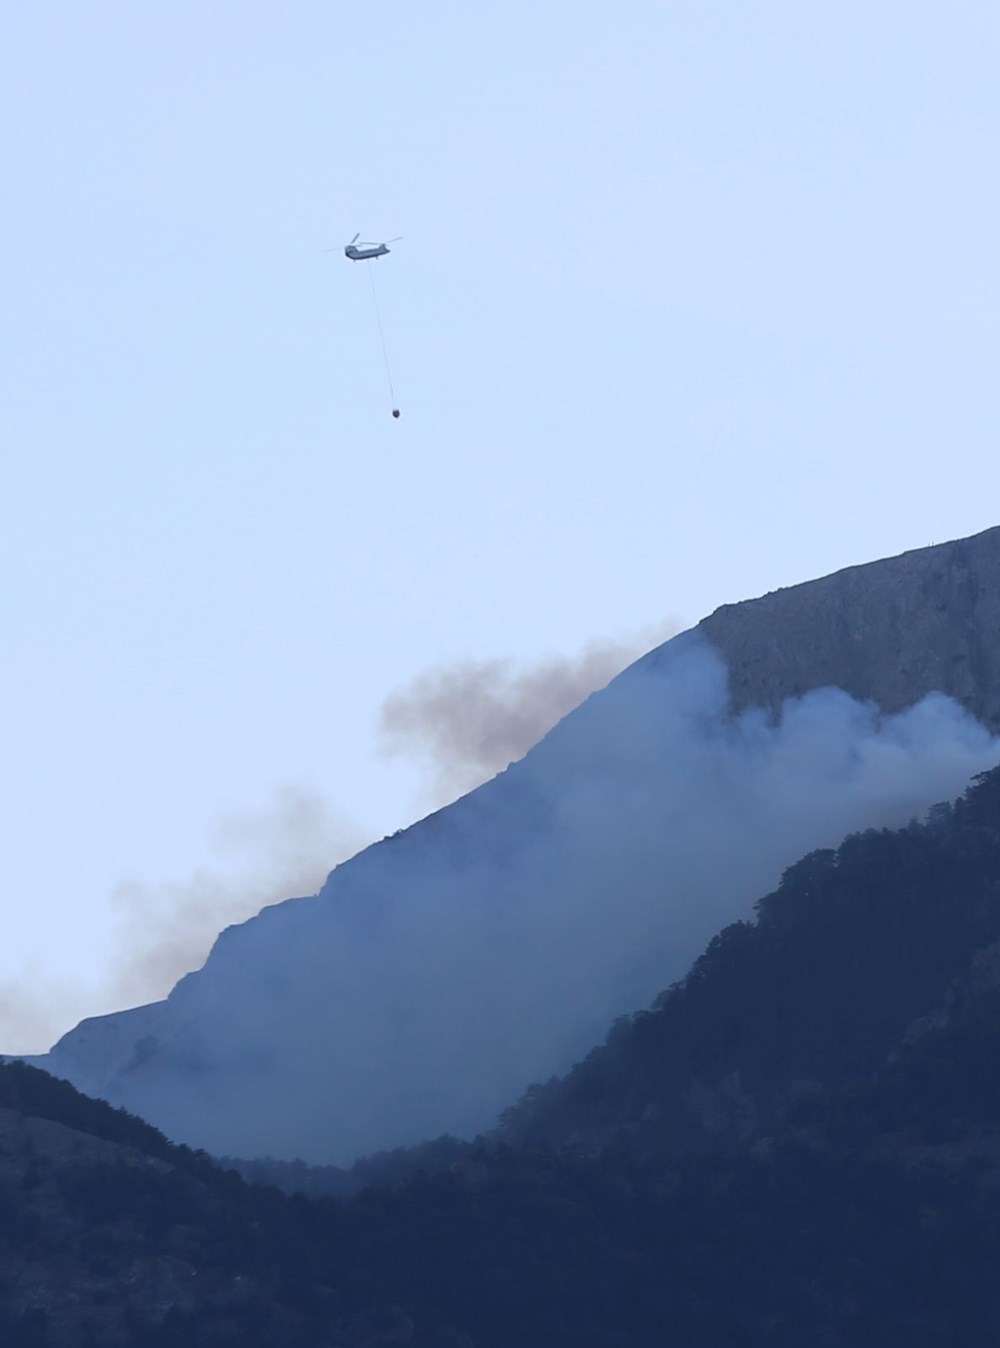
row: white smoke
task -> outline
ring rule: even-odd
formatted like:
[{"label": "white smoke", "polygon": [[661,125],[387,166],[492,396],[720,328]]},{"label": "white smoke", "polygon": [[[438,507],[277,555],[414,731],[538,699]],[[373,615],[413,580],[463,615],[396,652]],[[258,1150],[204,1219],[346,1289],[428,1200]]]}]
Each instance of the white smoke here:
[{"label": "white smoke", "polygon": [[[936,694],[893,718],[828,688],[787,703],[777,725],[760,711],[729,719],[725,667],[699,636],[690,633],[643,660],[569,716],[519,764],[453,806],[340,866],[318,899],[271,908],[218,943],[204,972],[182,982],[156,1022],[137,1024],[135,1033],[156,1042],[156,1056],[137,1074],[125,1070],[113,1084],[117,1099],[181,1139],[219,1152],[344,1162],[363,1152],[450,1132],[468,1135],[489,1126],[529,1083],[563,1070],[597,1041],[617,1015],[640,1007],[679,977],[722,925],[745,916],[798,857],[866,826],[900,826],[935,802],[958,795],[973,774],[999,761],[1000,744],[955,704]],[[55,1067],[72,1071],[69,1045]]]}]

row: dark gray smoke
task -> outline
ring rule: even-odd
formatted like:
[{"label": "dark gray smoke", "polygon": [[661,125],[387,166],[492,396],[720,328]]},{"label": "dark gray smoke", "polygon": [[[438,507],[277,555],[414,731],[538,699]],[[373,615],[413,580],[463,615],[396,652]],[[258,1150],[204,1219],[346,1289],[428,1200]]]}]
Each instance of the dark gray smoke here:
[{"label": "dark gray smoke", "polygon": [[381,710],[379,729],[383,752],[389,755],[412,755],[429,766],[432,775],[431,792],[436,801],[449,800],[481,784],[520,758],[566,715],[652,646],[657,645],[678,630],[674,622],[665,622],[628,640],[591,642],[576,657],[551,657],[527,668],[519,668],[513,661],[499,658],[431,669],[417,676],[408,687],[388,695]]},{"label": "dark gray smoke", "polygon": [[332,868],[368,842],[356,825],[334,810],[319,792],[301,787],[284,787],[267,807],[227,814],[214,827],[211,840],[219,863],[199,869],[184,880],[154,885],[131,879],[118,885],[111,899],[118,916],[111,994],[118,1004],[146,1002],[165,996],[181,976],[202,966],[220,930],[257,914],[264,906],[293,896],[317,893]]}]

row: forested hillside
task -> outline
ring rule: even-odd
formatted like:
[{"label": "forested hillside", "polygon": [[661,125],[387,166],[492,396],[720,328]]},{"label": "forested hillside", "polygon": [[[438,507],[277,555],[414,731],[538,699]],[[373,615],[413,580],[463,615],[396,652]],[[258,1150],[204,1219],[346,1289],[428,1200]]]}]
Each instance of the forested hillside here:
[{"label": "forested hillside", "polygon": [[[757,920],[723,931],[687,976],[647,1012],[628,1019],[566,1079],[537,1088],[510,1111],[499,1134],[468,1145],[448,1141],[377,1159],[334,1181],[354,1196],[308,1200],[247,1184],[145,1126],[23,1066],[0,1067],[0,1322],[5,1342],[65,1348],[122,1344],[362,1348],[401,1343],[417,1348],[785,1348],[991,1348],[1000,1338],[1000,1085],[1000,775],[980,777],[962,800],[901,831],[863,834],[798,863],[760,904]],[[273,1176],[317,1191],[325,1172],[285,1166]]]},{"label": "forested hillside", "polygon": [[662,1147],[688,1148],[749,1139],[774,1127],[797,1101],[863,1079],[882,1066],[914,1021],[939,1006],[952,981],[967,971],[976,952],[1000,939],[1000,770],[981,775],[961,800],[933,808],[926,823],[850,836],[838,849],[812,853],[787,870],[778,889],[758,902],[755,921],[732,924],[717,935],[686,977],[659,997],[655,1007],[620,1021],[608,1039],[564,1078],[533,1089],[506,1115],[504,1132],[508,1141],[578,1145],[591,1150],[625,1135]]}]

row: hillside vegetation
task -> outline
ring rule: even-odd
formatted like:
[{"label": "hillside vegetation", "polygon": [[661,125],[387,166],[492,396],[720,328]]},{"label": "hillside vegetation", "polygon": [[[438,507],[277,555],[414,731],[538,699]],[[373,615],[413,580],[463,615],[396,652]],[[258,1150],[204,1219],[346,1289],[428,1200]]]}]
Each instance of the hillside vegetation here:
[{"label": "hillside vegetation", "polygon": [[609,1038],[564,1078],[531,1090],[504,1118],[507,1141],[602,1146],[624,1134],[662,1150],[745,1140],[773,1128],[798,1101],[864,1078],[882,1066],[915,1020],[939,1006],[953,980],[965,973],[977,952],[1000,939],[1000,774],[999,770],[982,775],[956,804],[935,806],[926,823],[850,836],[838,849],[815,852],[786,870],[778,889],[758,902],[755,921],[734,923],[716,936],[685,978],[660,996],[653,1008],[619,1021]]},{"label": "hillside vegetation", "polygon": [[253,1172],[317,1193],[326,1182],[352,1195],[306,1199],[247,1183],[135,1120],[17,1063],[0,1068],[0,1337],[17,1345],[278,1345],[343,1348],[405,1343],[414,1348],[788,1348],[986,1348],[1000,1341],[1000,1084],[1000,770],[980,777],[961,800],[900,831],[864,833],[798,862],[758,907],[757,920],[723,930],[686,977],[647,1011],[627,1019],[567,1077],[535,1088],[507,1114],[497,1134],[468,1145],[448,1141],[371,1160],[350,1175],[257,1163]]}]

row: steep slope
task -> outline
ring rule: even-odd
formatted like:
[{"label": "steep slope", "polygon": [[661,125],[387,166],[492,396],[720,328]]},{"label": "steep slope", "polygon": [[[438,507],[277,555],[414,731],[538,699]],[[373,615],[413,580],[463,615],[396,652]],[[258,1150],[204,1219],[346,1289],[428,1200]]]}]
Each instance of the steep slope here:
[{"label": "steep slope", "polygon": [[[533,1088],[506,1114],[502,1137],[517,1144],[574,1145],[591,1152],[627,1137],[635,1148],[676,1153],[749,1141],[808,1111],[822,1116],[831,1092],[869,1082],[897,1051],[959,1021],[967,1004],[996,995],[1000,981],[1000,768],[981,776],[954,805],[937,805],[925,824],[852,835],[839,848],[810,854],[787,869],[777,890],[756,904],[756,921],[733,924],[714,937],[687,975],[647,1010],[621,1020],[607,1040],[563,1078]],[[997,1102],[985,1083],[979,1090],[991,1109]],[[930,1114],[923,1102],[913,1121]],[[941,1107],[956,1110],[954,1094]]]},{"label": "steep slope", "polygon": [[[894,825],[961,789],[972,774],[998,760],[998,747],[968,713],[997,723],[995,595],[1000,574],[1000,530],[977,538],[863,568],[724,610],[644,658],[563,721],[525,759],[479,790],[337,869],[318,896],[279,904],[220,937],[203,971],[183,979],[165,1003],[82,1023],[41,1062],[51,1070],[158,1123],[170,1136],[225,1154],[264,1154],[337,1162],[446,1131],[469,1135],[485,1128],[528,1083],[565,1069],[620,1015],[648,1002],[665,980],[680,977],[712,934],[749,910],[795,857],[866,825]],[[894,718],[823,686],[841,678],[855,697],[884,698]],[[927,603],[955,606],[921,629],[916,617]],[[940,697],[919,700],[939,686],[961,697],[964,709]],[[922,649],[920,632],[940,643],[932,658]]]},{"label": "steep slope", "polygon": [[722,606],[699,626],[728,663],[733,709],[764,705],[776,713],[784,700],[820,686],[835,686],[860,699],[874,701],[884,712],[895,713],[912,704],[921,694],[933,688],[953,698],[995,734],[1000,727],[1000,527],[973,537],[914,551],[870,565],[852,567],[818,580],[777,591],[749,603]]}]

